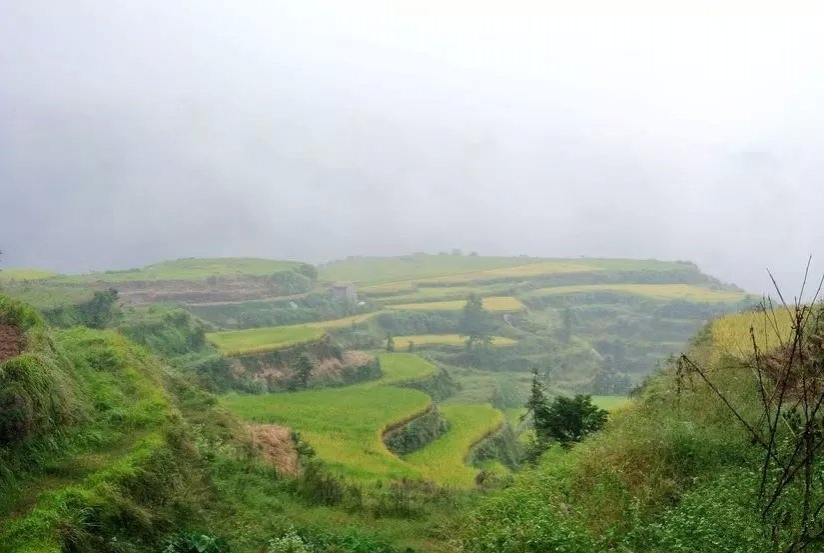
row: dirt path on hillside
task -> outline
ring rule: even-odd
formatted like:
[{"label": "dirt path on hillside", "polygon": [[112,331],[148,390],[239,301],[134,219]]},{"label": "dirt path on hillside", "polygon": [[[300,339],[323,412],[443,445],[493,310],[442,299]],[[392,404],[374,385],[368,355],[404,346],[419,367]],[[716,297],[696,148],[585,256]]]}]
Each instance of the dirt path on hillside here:
[{"label": "dirt path on hillside", "polygon": [[0,363],[12,357],[19,355],[25,347],[26,343],[25,338],[18,328],[10,325],[0,324]]}]

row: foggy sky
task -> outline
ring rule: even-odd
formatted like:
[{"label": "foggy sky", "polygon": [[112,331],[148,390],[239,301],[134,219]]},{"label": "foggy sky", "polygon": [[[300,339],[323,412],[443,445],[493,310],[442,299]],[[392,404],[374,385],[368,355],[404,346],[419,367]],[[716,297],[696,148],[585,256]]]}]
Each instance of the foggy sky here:
[{"label": "foggy sky", "polygon": [[701,2],[674,14],[643,15],[644,5],[627,16],[590,1],[574,12],[546,2],[380,2],[154,0],[137,2],[6,0],[0,3],[0,245],[0,267],[35,266],[70,272],[140,266],[163,259],[193,256],[259,256],[320,262],[352,255],[384,255],[460,248],[485,254],[630,257],[693,260],[710,273],[756,292],[766,292],[768,266],[794,291],[809,254],[824,268],[824,155],[824,44],[821,15],[746,14],[746,3],[727,12],[701,16]]}]

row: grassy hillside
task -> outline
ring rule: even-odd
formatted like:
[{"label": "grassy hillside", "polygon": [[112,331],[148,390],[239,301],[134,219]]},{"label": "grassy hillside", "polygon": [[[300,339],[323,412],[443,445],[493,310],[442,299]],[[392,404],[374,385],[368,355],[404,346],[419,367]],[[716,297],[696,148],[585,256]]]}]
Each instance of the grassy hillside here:
[{"label": "grassy hillside", "polygon": [[53,277],[58,274],[48,270],[34,269],[13,268],[0,270],[0,282],[17,281],[24,281],[39,280]]},{"label": "grassy hillside", "polygon": [[354,257],[330,263],[319,267],[319,274],[322,279],[329,281],[352,281],[364,286],[422,278],[430,278],[482,270],[510,267],[540,262],[541,259],[512,257],[481,257],[477,256],[412,254],[398,257]]},{"label": "grassy hillside", "polygon": [[79,283],[84,282],[103,281],[111,283],[130,281],[178,280],[186,281],[190,280],[197,281],[206,279],[210,277],[226,277],[242,275],[263,276],[294,269],[301,264],[297,262],[251,258],[186,258],[175,260],[165,261],[141,268],[80,275],[64,275],[59,277],[60,281]]},{"label": "grassy hillside", "polygon": [[109,551],[111,542],[138,549],[153,544],[158,547],[171,528],[184,525],[187,512],[172,505],[199,485],[195,451],[175,402],[167,390],[162,366],[144,351],[114,333],[77,328],[52,336],[34,310],[0,296],[0,325],[22,332],[26,348],[18,355],[0,362],[0,487],[0,550],[22,552]]},{"label": "grassy hillside", "polygon": [[[215,400],[159,359],[115,332],[77,328],[53,332],[31,307],[0,297],[0,551],[19,553],[158,553],[189,553],[193,551],[248,553],[263,551],[269,542],[298,535],[309,553],[356,551],[364,553],[399,553],[413,546],[417,551],[448,552],[437,525],[453,517],[461,498],[423,491],[401,501],[393,490],[346,495],[346,503],[322,491],[343,489],[322,464],[304,459],[309,471],[289,478],[272,469],[271,459],[249,437],[247,429]],[[316,402],[309,401],[300,413],[327,427],[330,434],[341,428],[361,433],[349,442],[355,455],[363,455],[363,444],[372,440],[380,450],[380,431],[393,409],[400,417],[424,407],[430,400],[425,394],[391,385],[431,376],[435,367],[414,356],[399,354],[384,358],[384,378],[346,393],[370,395],[357,412],[363,415],[371,410],[375,427],[367,430],[370,421],[350,415],[357,401],[339,401],[340,417],[318,418]],[[264,399],[290,397],[297,407],[306,396],[255,396]],[[367,455],[366,465],[381,466]],[[386,455],[386,467],[394,461]]]},{"label": "grassy hillside", "polygon": [[[465,552],[536,552],[562,550],[584,553],[608,551],[693,552],[740,551],[776,552],[790,550],[800,531],[796,524],[803,507],[795,491],[781,496],[779,511],[762,516],[758,485],[762,458],[741,424],[697,375],[684,376],[673,365],[647,382],[638,403],[619,407],[604,432],[567,451],[557,448],[546,453],[537,467],[521,472],[510,489],[495,493],[467,519],[463,543]],[[754,423],[759,417],[759,402],[754,392],[756,375],[740,363],[752,355],[752,346],[743,346],[750,327],[756,329],[756,339],[773,360],[780,354],[777,337],[769,346],[757,329],[773,325],[763,313],[749,312],[724,317],[714,322],[695,338],[688,353],[705,367],[742,416]],[[765,334],[776,332],[788,336],[788,328],[781,321]],[[779,430],[780,440],[791,440],[791,430],[782,425]],[[820,329],[811,336],[810,347],[817,348]]]},{"label": "grassy hillside", "polygon": [[[161,302],[173,302],[190,303],[241,300],[308,292],[314,284],[315,271],[313,267],[297,262],[247,258],[220,258],[208,259],[188,258],[162,262],[142,268],[75,275],[57,275],[28,270],[22,273],[28,279],[2,277],[6,271],[0,272],[0,283],[4,288],[4,293],[43,308],[52,308],[89,299],[95,290],[104,290],[111,287],[118,289],[122,301],[136,305],[144,305]],[[18,271],[9,270],[9,275],[22,274]]]}]

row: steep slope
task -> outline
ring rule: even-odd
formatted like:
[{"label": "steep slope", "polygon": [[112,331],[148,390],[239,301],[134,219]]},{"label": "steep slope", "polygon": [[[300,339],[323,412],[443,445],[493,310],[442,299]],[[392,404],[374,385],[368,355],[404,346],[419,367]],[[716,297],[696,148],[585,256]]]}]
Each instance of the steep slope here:
[{"label": "steep slope", "polygon": [[[797,489],[777,499],[778,511],[764,514],[765,499],[758,494],[763,458],[761,451],[737,418],[698,374],[674,363],[648,380],[635,405],[616,413],[604,431],[570,450],[550,449],[536,467],[520,472],[511,488],[494,494],[465,521],[464,548],[468,553],[570,551],[586,553],[609,551],[662,552],[772,552],[798,550],[798,521],[804,508]],[[744,419],[757,426],[763,419],[756,379],[752,369],[753,339],[769,363],[776,363],[793,332],[787,314],[782,309],[774,314],[752,311],[723,317],[708,324],[693,340],[687,353],[692,362],[702,365],[713,382]],[[793,441],[792,413],[778,431],[776,453]],[[821,326],[812,329],[807,344],[811,352],[820,352]],[[820,374],[807,373],[809,387],[820,384]],[[807,551],[820,551],[820,542],[814,538]],[[799,394],[796,390],[787,404],[788,414]],[[771,477],[765,481],[768,491],[773,484]]]}]

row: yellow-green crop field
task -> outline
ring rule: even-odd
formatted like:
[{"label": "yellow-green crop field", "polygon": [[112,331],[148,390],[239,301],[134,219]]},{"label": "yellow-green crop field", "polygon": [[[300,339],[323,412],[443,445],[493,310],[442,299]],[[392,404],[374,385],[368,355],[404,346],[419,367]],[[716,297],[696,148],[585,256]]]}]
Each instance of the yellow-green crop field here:
[{"label": "yellow-green crop field", "polygon": [[594,404],[600,408],[610,412],[615,412],[628,407],[633,404],[632,400],[626,396],[611,396],[595,395],[590,398]]},{"label": "yellow-green crop field", "polygon": [[793,324],[793,318],[785,308],[776,308],[773,314],[750,311],[727,315],[716,320],[712,323],[711,332],[714,348],[719,353],[745,358],[753,354],[753,346],[749,328],[752,328],[759,348],[766,351],[779,347],[782,341],[786,341],[792,336]]},{"label": "yellow-green crop field", "polygon": [[[386,307],[396,310],[429,311],[458,311],[464,308],[466,304],[466,300],[415,303],[391,305]],[[483,305],[485,309],[491,312],[511,312],[523,310],[525,306],[518,300],[511,297],[504,296],[502,297],[495,297],[483,298]]]},{"label": "yellow-green crop field", "polygon": [[379,380],[347,387],[265,395],[229,395],[224,398],[225,404],[242,419],[285,425],[298,432],[315,450],[320,458],[327,462],[334,471],[342,476],[370,481],[419,476],[419,470],[387,451],[382,441],[382,433],[392,426],[411,419],[425,412],[431,405],[431,397],[419,391],[391,385],[423,378],[435,372],[435,367],[418,357],[410,354],[397,353],[380,355],[384,376]]},{"label": "yellow-green crop field", "polygon": [[268,327],[213,333],[207,333],[207,339],[218,347],[225,355],[234,356],[266,352],[289,347],[296,345],[315,341],[323,337],[324,333],[323,329],[304,326],[282,326],[278,327]]},{"label": "yellow-green crop field", "polygon": [[474,273],[485,270],[519,266],[546,261],[546,259],[522,257],[503,257],[413,254],[399,257],[357,257],[335,262],[319,267],[319,274],[322,279],[330,281],[351,281],[366,286],[422,280],[465,273]]},{"label": "yellow-green crop field", "polygon": [[428,282],[464,282],[490,280],[506,278],[526,278],[560,273],[587,272],[605,270],[601,267],[596,265],[565,261],[550,261],[516,266],[441,277],[428,279]]},{"label": "yellow-green crop field", "polygon": [[[396,348],[401,349],[406,346],[409,341],[413,341],[415,346],[441,345],[454,346],[461,346],[465,345],[466,339],[457,334],[432,334],[428,335],[418,335],[396,336],[394,337]],[[492,336],[492,346],[512,346],[517,344],[517,340],[509,338],[497,336]]]},{"label": "yellow-green crop field", "polygon": [[56,273],[50,271],[37,269],[4,269],[0,271],[0,282],[5,281],[14,281],[39,280],[49,278],[56,276]]},{"label": "yellow-green crop field", "polygon": [[225,354],[231,356],[245,355],[272,351],[318,340],[324,335],[324,331],[344,328],[365,322],[385,311],[381,311],[352,316],[340,319],[295,325],[289,325],[273,327],[266,327],[211,333],[207,334],[207,339],[214,344]]},{"label": "yellow-green crop field", "polygon": [[423,448],[407,456],[405,460],[425,478],[443,484],[458,487],[473,487],[477,469],[468,466],[465,461],[472,447],[484,438],[498,429],[505,419],[503,414],[488,404],[479,405],[463,404],[447,404],[439,408],[449,424],[449,430],[437,439]]},{"label": "yellow-green crop field", "polygon": [[747,294],[740,292],[725,290],[718,290],[687,284],[600,284],[598,285],[583,285],[561,286],[538,289],[525,295],[525,297],[539,297],[553,295],[607,291],[633,294],[663,300],[683,299],[695,302],[726,302],[739,301],[746,298]]},{"label": "yellow-green crop field", "polygon": [[356,315],[339,319],[309,323],[299,326],[307,326],[305,327],[327,330],[331,330],[350,327],[353,324],[360,324],[368,321],[380,314],[387,311],[377,311],[379,312],[374,312]]},{"label": "yellow-green crop field", "polygon": [[478,286],[451,286],[421,287],[417,288],[413,291],[403,291],[399,294],[385,295],[379,297],[375,297],[374,301],[385,303],[411,303],[421,301],[427,301],[451,299],[459,299],[464,300],[472,293],[483,296],[499,296],[507,294],[506,288],[499,285],[487,286]]},{"label": "yellow-green crop field", "polygon": [[522,278],[526,279],[541,276],[560,273],[601,271],[606,269],[598,265],[563,261],[554,261],[550,262],[538,262],[494,269],[447,274],[433,277],[386,282],[365,287],[363,291],[367,293],[384,294],[414,292],[417,285],[435,284],[440,285],[454,285],[458,286],[473,282],[479,282],[499,280],[516,280]]},{"label": "yellow-green crop field", "polygon": [[383,376],[377,381],[363,383],[360,386],[368,388],[398,384],[424,379],[436,373],[437,367],[416,355],[408,353],[386,353],[379,355]]},{"label": "yellow-green crop field", "polygon": [[244,275],[263,276],[292,269],[298,266],[299,262],[253,258],[188,258],[161,262],[143,268],[118,271],[110,271],[80,275],[63,275],[59,277],[60,281],[81,283],[99,281],[111,282],[134,281],[172,280],[204,280],[209,277],[216,276],[229,276]]}]

